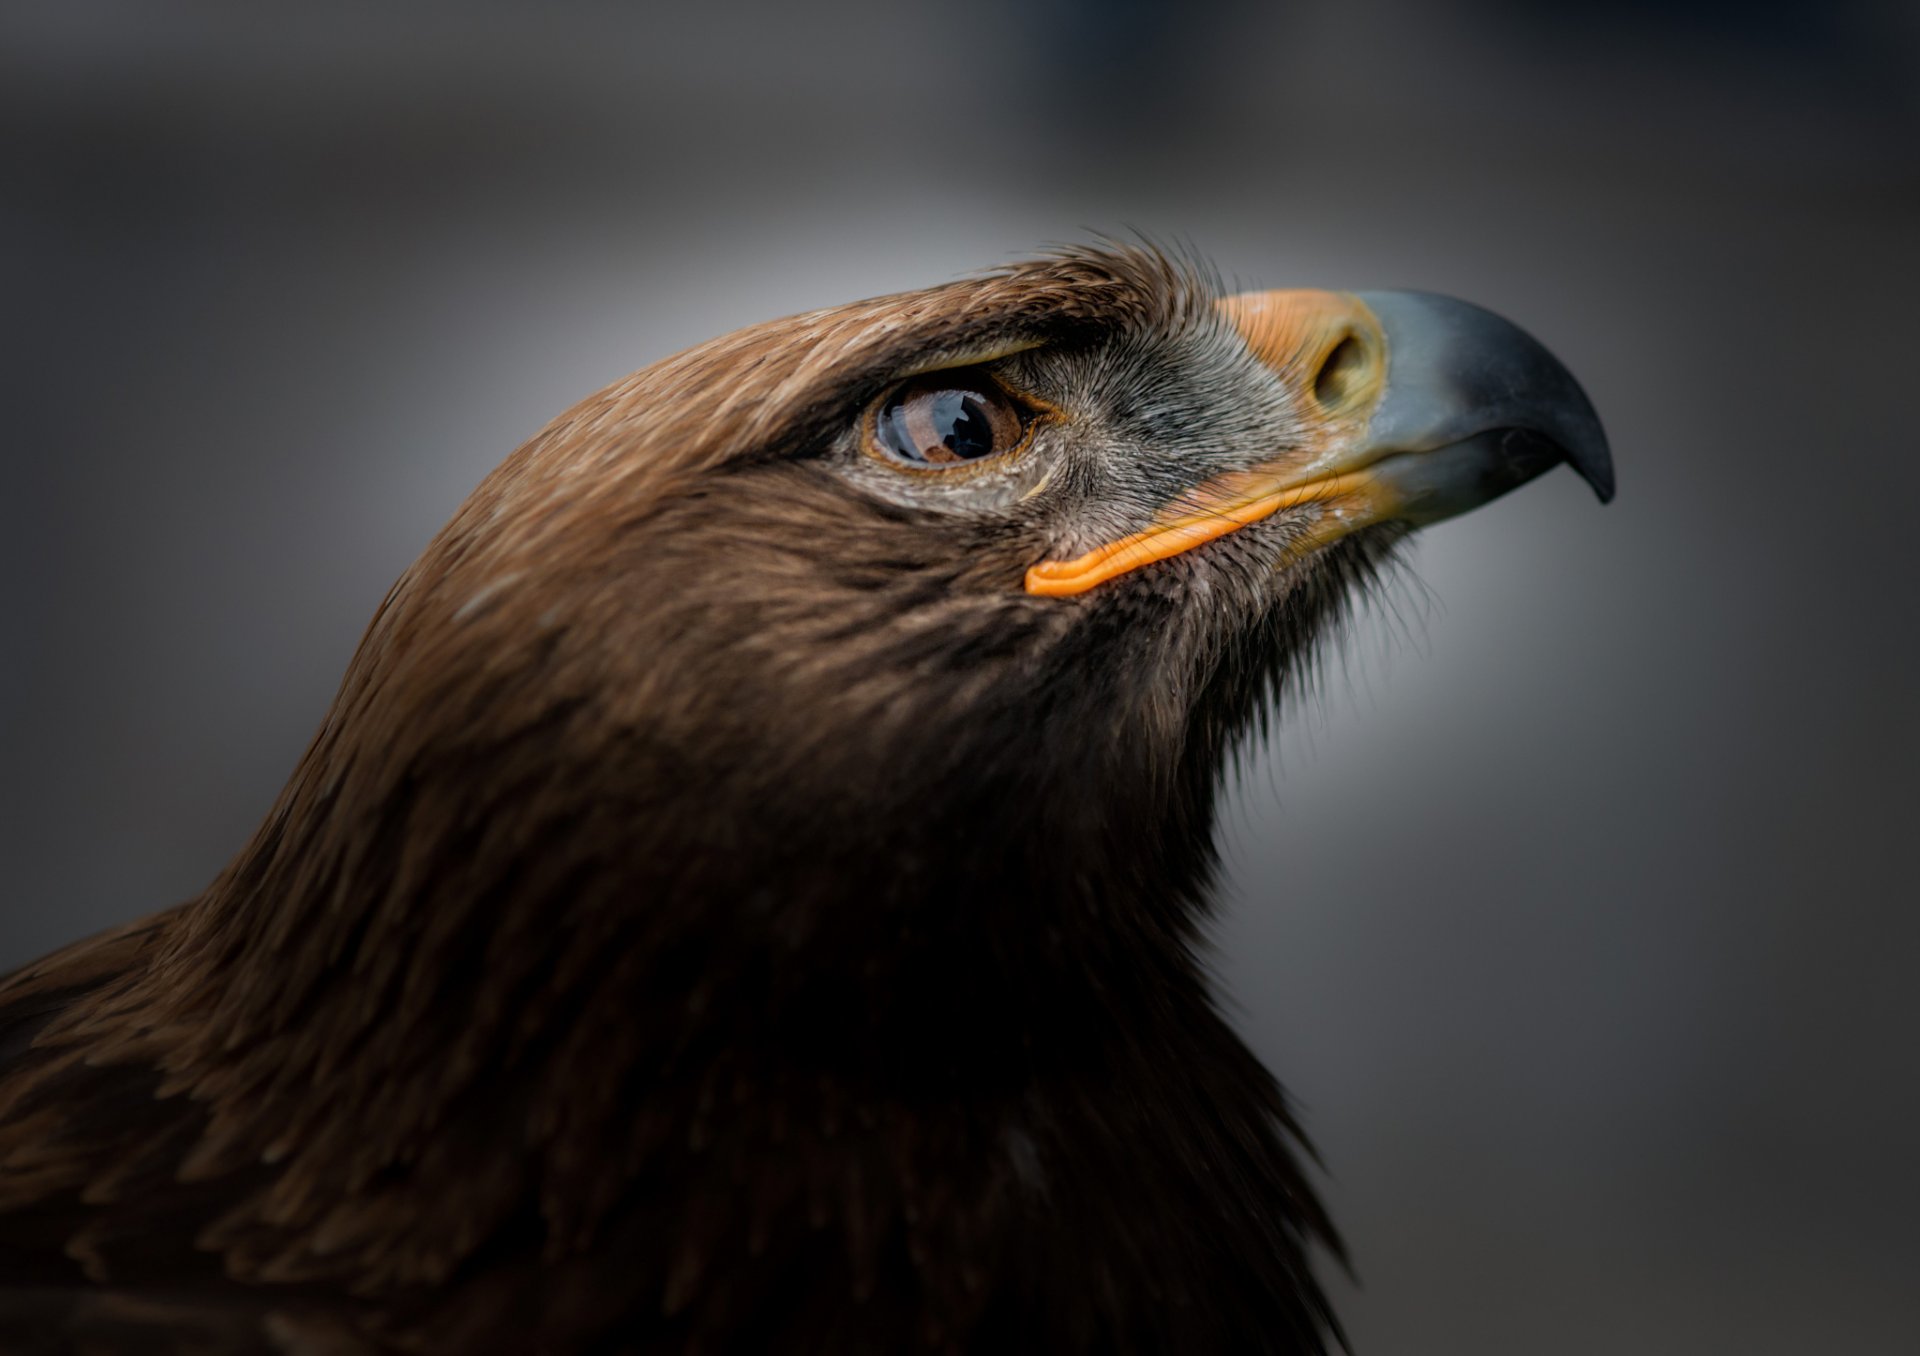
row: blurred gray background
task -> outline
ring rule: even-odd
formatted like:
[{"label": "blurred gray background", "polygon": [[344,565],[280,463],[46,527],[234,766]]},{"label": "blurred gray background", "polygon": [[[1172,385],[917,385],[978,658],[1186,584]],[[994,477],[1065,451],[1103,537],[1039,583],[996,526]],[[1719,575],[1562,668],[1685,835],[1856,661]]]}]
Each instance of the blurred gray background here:
[{"label": "blurred gray background", "polygon": [[0,494],[1,965],[196,892],[241,844],[299,755],[382,591],[488,468],[574,398],[678,348],[760,318],[941,280],[1098,230],[1186,239],[1244,284],[1435,288],[1480,300],[1531,327],[1580,374],[1612,431],[1622,490],[1606,511],[1565,471],[1422,539],[1406,581],[1361,623],[1232,800],[1218,966],[1244,1031],[1301,1102],[1360,1276],[1340,1297],[1359,1353],[1908,1352],[1920,1349],[1920,893],[1911,880],[1916,824],[1915,387],[1920,371],[1920,9],[1909,5],[1357,0],[883,5],[665,11],[610,5],[191,6],[67,1],[0,17],[0,265],[7,417]]}]

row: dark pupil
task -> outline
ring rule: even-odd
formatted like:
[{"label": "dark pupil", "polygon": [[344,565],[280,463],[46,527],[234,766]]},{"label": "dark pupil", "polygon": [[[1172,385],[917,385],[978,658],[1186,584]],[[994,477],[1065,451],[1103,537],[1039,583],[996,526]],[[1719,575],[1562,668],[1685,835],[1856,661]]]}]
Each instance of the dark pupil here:
[{"label": "dark pupil", "polygon": [[993,450],[993,436],[990,424],[984,413],[966,391],[942,391],[934,397],[932,430],[950,456],[959,460],[971,460],[987,455]]}]

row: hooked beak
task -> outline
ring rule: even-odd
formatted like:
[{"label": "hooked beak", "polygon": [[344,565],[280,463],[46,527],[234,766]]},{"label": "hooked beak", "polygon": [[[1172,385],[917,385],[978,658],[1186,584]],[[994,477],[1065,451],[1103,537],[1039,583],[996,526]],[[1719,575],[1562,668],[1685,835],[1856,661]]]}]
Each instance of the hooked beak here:
[{"label": "hooked beak", "polygon": [[1070,596],[1146,564],[1184,552],[1288,508],[1319,504],[1319,516],[1287,550],[1290,560],[1372,524],[1394,521],[1420,526],[1479,507],[1565,460],[1605,503],[1615,484],[1607,441],[1592,406],[1571,374],[1536,340],[1509,322],[1467,302],[1425,293],[1282,291],[1229,296],[1218,304],[1258,358],[1298,392],[1302,410],[1317,431],[1310,444],[1262,468],[1219,476],[1165,507],[1150,526],[1072,560],[1040,562],[1026,573],[1029,593]]}]

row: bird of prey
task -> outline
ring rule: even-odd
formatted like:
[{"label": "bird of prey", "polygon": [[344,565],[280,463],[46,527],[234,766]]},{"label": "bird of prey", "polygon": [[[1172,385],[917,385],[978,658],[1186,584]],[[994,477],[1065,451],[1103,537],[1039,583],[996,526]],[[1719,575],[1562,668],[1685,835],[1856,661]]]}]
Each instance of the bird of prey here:
[{"label": "bird of prey", "polygon": [[1613,476],[1601,427],[1575,381],[1536,341],[1482,309],[1422,293],[1224,292],[1204,268],[1140,245],[1075,248],[975,278],[754,326],[670,357],[573,406],[490,474],[382,601],[321,727],[255,836],[197,899],[32,963],[0,984],[0,1352],[451,1353],[1002,1351],[1314,1352],[1337,1339],[1313,1256],[1340,1246],[1304,1175],[1304,1148],[1279,1086],[1219,1015],[1197,951],[1217,861],[1210,837],[1224,770],[1311,648],[1414,527],[1476,506],[1565,460],[1606,499]]}]

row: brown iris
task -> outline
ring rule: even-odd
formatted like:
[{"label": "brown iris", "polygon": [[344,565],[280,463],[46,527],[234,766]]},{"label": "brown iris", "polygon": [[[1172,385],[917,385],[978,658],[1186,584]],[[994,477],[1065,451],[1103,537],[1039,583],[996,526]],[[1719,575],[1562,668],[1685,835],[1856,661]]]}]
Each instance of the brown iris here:
[{"label": "brown iris", "polygon": [[1019,444],[1023,433],[1023,411],[997,384],[981,372],[961,370],[931,373],[905,382],[881,401],[874,419],[873,440],[886,457],[909,466],[939,468],[974,462],[1006,452]]}]

